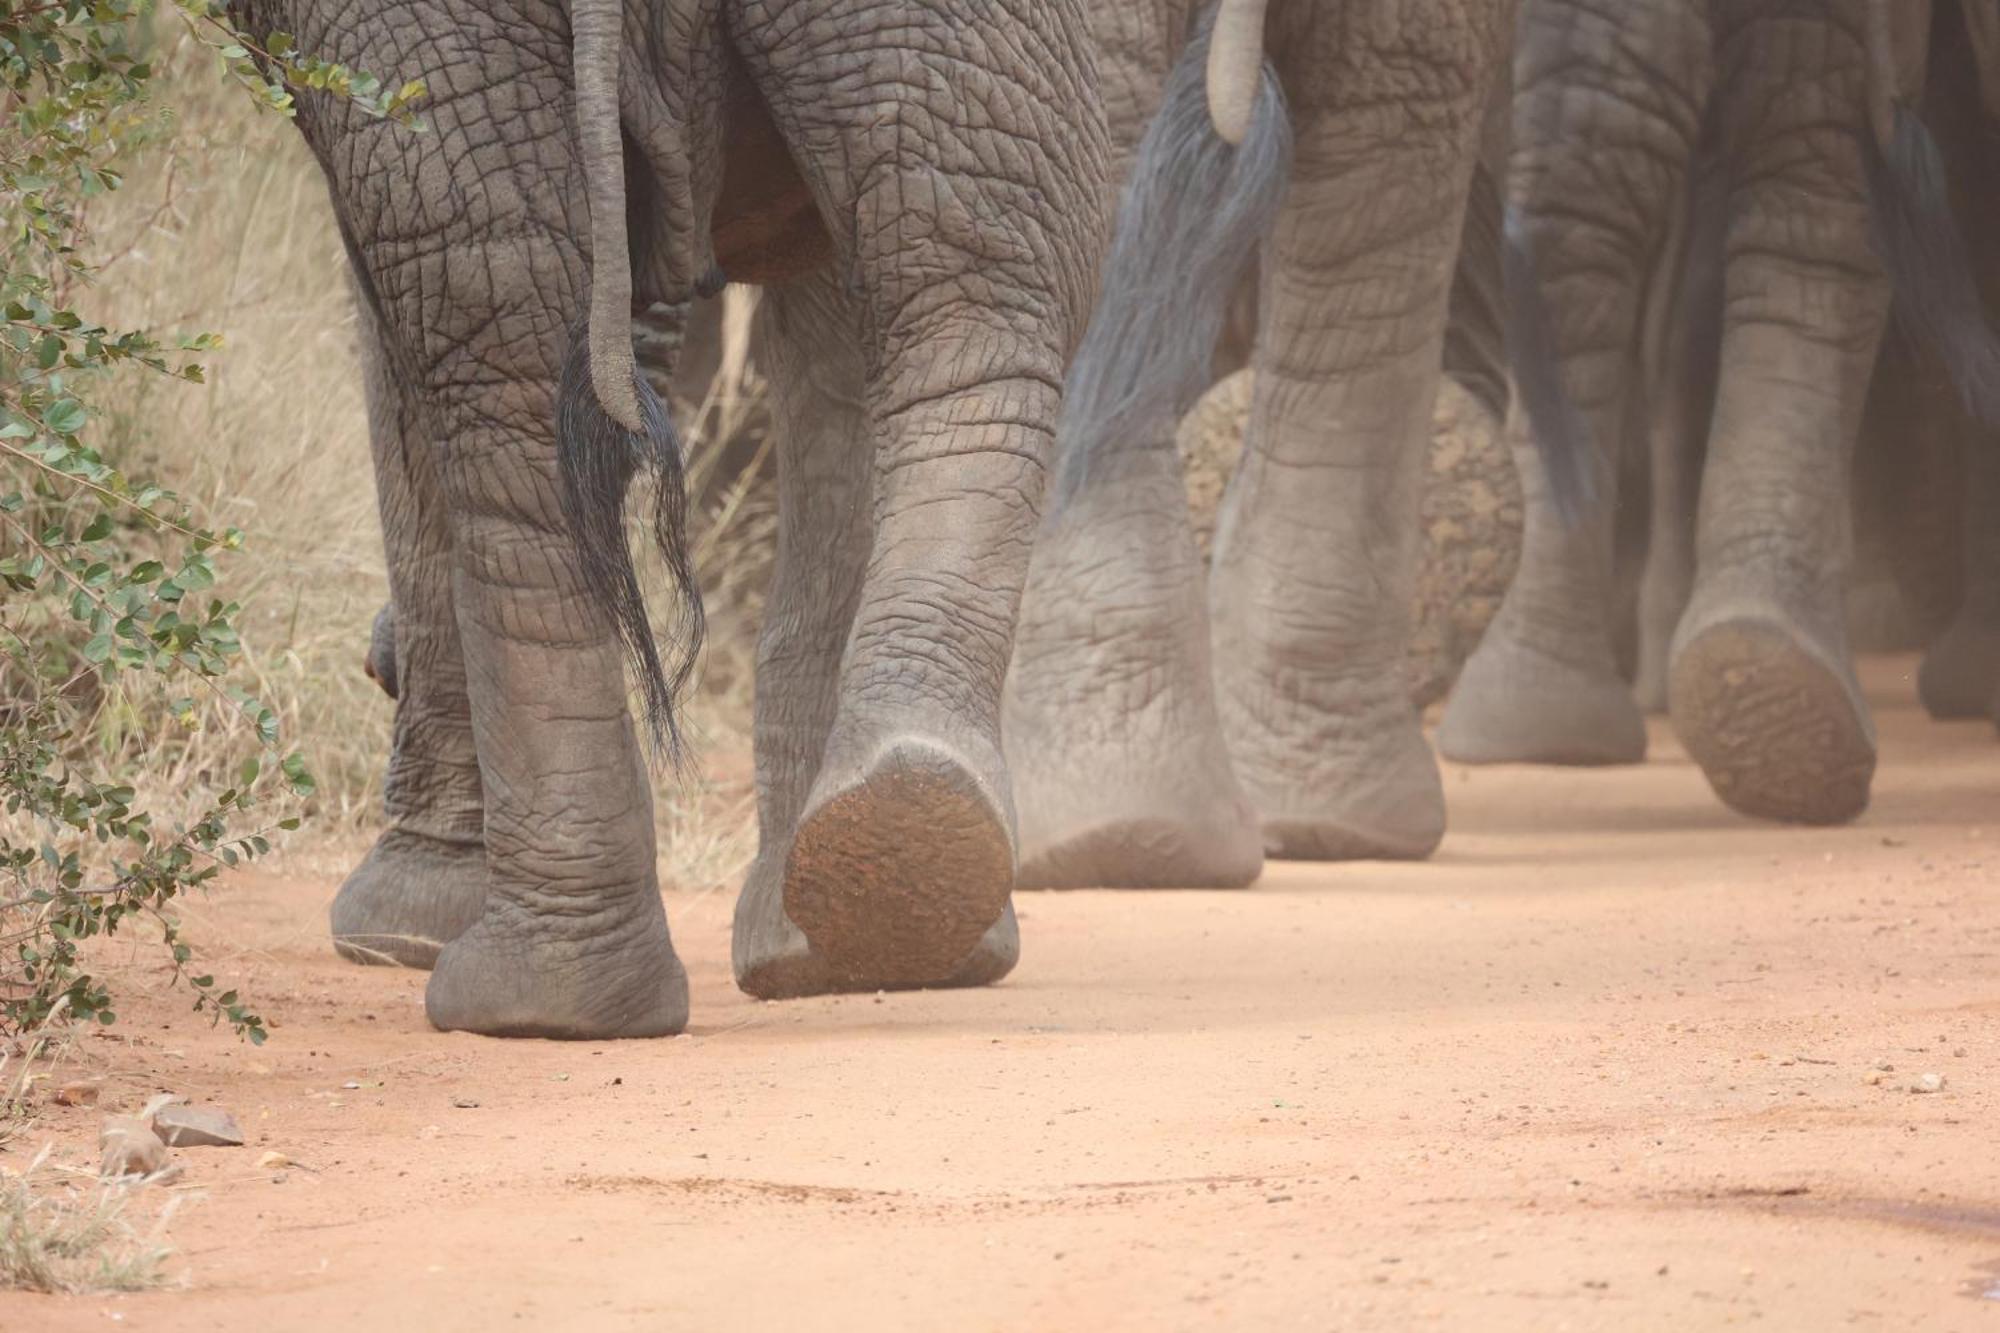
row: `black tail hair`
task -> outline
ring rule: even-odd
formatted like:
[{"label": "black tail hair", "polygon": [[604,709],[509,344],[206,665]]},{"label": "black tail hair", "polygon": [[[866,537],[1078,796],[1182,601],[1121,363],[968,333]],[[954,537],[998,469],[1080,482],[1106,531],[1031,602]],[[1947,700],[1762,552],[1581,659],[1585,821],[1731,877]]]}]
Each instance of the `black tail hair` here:
[{"label": "black tail hair", "polygon": [[[643,432],[629,432],[607,413],[593,392],[587,331],[574,329],[559,384],[557,404],[557,455],[562,507],[586,589],[615,625],[637,678],[645,728],[653,755],[680,767],[686,755],[676,707],[692,675],[704,635],[705,619],[685,530],[687,505],[681,444],[664,404],[643,377],[634,374]],[[663,659],[636,573],[624,523],[624,500],[629,483],[641,470],[650,473],[655,489],[654,539],[677,592],[676,610],[666,627],[667,656]]]},{"label": "black tail hair", "polygon": [[1214,347],[1235,290],[1271,229],[1289,182],[1291,127],[1275,72],[1265,63],[1248,133],[1241,145],[1231,146],[1217,135],[1210,118],[1205,77],[1212,10],[1168,78],[1161,107],[1142,140],[1119,210],[1099,303],[1072,364],[1065,388],[1055,506],[1063,506],[1083,489],[1093,454],[1129,444],[1145,447],[1171,440],[1174,423],[1210,385]]},{"label": "black tail hair", "polygon": [[1596,502],[1599,455],[1586,420],[1565,388],[1555,354],[1555,342],[1536,262],[1517,212],[1509,208],[1503,226],[1502,260],[1508,359],[1513,370],[1516,389],[1547,477],[1556,512],[1566,526],[1580,522]]},{"label": "black tail hair", "polygon": [[1911,107],[1896,103],[1886,143],[1869,136],[1866,150],[1875,245],[1891,276],[1899,319],[1935,348],[1972,416],[1986,425],[2000,425],[2000,342],[1981,302],[1978,285],[1953,208],[1944,157],[1929,130]]}]

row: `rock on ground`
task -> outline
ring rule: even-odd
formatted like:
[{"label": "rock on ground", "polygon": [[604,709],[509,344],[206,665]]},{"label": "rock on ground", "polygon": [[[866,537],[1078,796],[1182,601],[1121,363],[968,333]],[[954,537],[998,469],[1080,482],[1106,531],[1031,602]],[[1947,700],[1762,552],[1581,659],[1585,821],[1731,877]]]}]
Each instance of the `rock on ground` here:
[{"label": "rock on ground", "polygon": [[230,1114],[217,1108],[176,1104],[161,1108],[154,1117],[153,1127],[160,1139],[170,1147],[208,1146],[215,1147],[241,1146],[244,1141],[242,1130]]}]

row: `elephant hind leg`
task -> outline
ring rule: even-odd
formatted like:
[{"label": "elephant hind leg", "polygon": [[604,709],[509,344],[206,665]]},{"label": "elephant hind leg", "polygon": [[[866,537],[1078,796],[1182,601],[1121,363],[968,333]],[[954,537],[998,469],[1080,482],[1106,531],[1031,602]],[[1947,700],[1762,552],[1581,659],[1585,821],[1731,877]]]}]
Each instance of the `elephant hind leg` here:
[{"label": "elephant hind leg", "polygon": [[1850,476],[1864,401],[1890,294],[1873,253],[1862,161],[1865,61],[1859,36],[1829,19],[1823,41],[1801,42],[1793,16],[1753,10],[1722,38],[1721,67],[1762,73],[1725,80],[1718,94],[1732,156],[1720,378],[1700,501],[1695,587],[1671,651],[1668,702],[1676,731],[1726,805],[1754,816],[1820,824],[1854,818],[1866,807],[1875,754],[1874,729],[1853,670],[1846,637],[1844,596],[1852,552]]},{"label": "elephant hind leg", "polygon": [[368,653],[369,672],[397,702],[391,757],[383,785],[388,826],[341,887],[328,913],[335,952],[350,962],[431,968],[443,946],[477,921],[486,897],[486,863],[481,836],[483,797],[451,587],[451,541],[437,478],[424,451],[416,397],[385,357],[381,330],[364,300],[362,350],[382,524],[395,603],[377,613]]},{"label": "elephant hind leg", "polygon": [[[888,974],[878,969],[838,970],[786,914],[784,876],[797,824],[821,764],[837,708],[841,659],[863,583],[869,550],[872,441],[864,400],[865,376],[858,336],[859,313],[828,274],[766,289],[754,330],[753,353],[773,386],[780,523],[777,564],[758,651],[755,725],[759,792],[760,848],[737,902],[732,952],[738,987],[762,999],[782,999],[887,984]],[[985,985],[1007,974],[1019,956],[1018,928],[1009,909],[942,984]]]},{"label": "elephant hind leg", "polygon": [[1204,79],[1205,32],[1175,67],[1161,112],[1141,144],[1106,270],[1104,295],[1069,375],[1056,503],[1036,542],[1005,698],[1004,734],[1020,820],[1022,887],[1239,887],[1257,878],[1263,855],[1256,815],[1238,785],[1215,705],[1203,573],[1192,533],[1173,423],[1204,387],[1225,311],[1281,200],[1290,144],[1273,82],[1256,130],[1241,151],[1223,145],[1209,125]]},{"label": "elephant hind leg", "polygon": [[1170,441],[1116,460],[1117,480],[1101,477],[1047,526],[1037,544],[1006,694],[1004,735],[1020,822],[1022,887],[1238,887],[1252,882],[1262,870],[1262,842],[1256,815],[1236,780],[1214,701],[1203,570],[1193,542],[1177,457]]},{"label": "elephant hind leg", "polygon": [[2000,439],[1990,430],[1971,430],[1964,439],[1965,491],[1965,521],[1962,525],[1964,592],[1957,614],[1945,632],[1926,652],[1919,675],[1919,695],[1927,711],[1938,720],[1984,717],[2000,695],[2000,532],[1992,519],[2000,500]]}]

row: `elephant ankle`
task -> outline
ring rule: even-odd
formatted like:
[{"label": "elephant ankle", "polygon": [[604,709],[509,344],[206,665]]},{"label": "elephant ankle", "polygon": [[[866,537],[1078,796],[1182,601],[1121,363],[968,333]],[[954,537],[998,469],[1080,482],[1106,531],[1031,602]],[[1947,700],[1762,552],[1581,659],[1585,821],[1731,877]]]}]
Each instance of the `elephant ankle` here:
[{"label": "elephant ankle", "polygon": [[684,1029],[688,1014],[688,978],[673,948],[656,888],[650,890],[618,919],[594,918],[588,936],[572,920],[558,934],[546,913],[528,913],[521,904],[491,902],[479,921],[440,951],[426,994],[426,1014],[435,1027],[498,1036],[520,1036],[583,1040],[674,1035]]},{"label": "elephant ankle", "polygon": [[338,891],[329,913],[334,948],[342,957],[357,963],[430,968],[441,949],[479,919],[486,898],[486,863],[483,845],[476,839],[449,838],[394,826],[384,832]]},{"label": "elephant ankle", "polygon": [[1471,764],[1514,763],[1561,765],[1636,764],[1644,759],[1647,743],[1644,723],[1627,683],[1615,672],[1607,652],[1586,666],[1548,657],[1518,639],[1489,633],[1467,664],[1447,702],[1437,734],[1439,753],[1452,761]]}]

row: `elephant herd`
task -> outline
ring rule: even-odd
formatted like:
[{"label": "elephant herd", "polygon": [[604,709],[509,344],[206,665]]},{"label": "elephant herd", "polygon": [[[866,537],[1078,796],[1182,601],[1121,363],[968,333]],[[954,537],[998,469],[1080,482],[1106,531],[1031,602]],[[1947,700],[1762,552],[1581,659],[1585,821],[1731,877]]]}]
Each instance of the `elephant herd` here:
[{"label": "elephant herd", "polygon": [[[1426,442],[1442,367],[1514,384],[1507,432],[1525,499],[1519,570],[1445,706],[1438,746],[1467,762],[1614,763],[1643,756],[1642,707],[1663,705],[1722,800],[1747,814],[1820,823],[1864,808],[1875,750],[1844,627],[1856,480],[1942,447],[1958,484],[1909,523],[1952,531],[1956,616],[1924,668],[1936,711],[1988,710],[2000,685],[2000,556],[1993,533],[2000,353],[1981,305],[2000,267],[1959,212],[1990,208],[2000,175],[1986,123],[2000,112],[2000,0],[1219,0],[834,0],[416,0],[395,5],[239,0],[244,22],[356,67],[423,74],[432,90],[421,135],[315,100],[298,120],[328,179],[362,314],[374,454],[393,594],[368,659],[398,701],[384,833],[333,904],[334,942],[350,958],[432,967],[426,1011],[439,1028],[593,1039],[679,1031],[688,997],[658,892],[646,751],[679,758],[676,700],[701,641],[673,422],[633,360],[633,310],[668,311],[665,345],[725,281],[761,285],[754,352],[771,387],[781,529],[758,651],[754,724],[760,840],[734,922],[736,981],[760,997],[996,981],[1018,958],[1015,887],[1247,885],[1266,858],[1424,857],[1444,834],[1444,793],[1407,684]],[[1175,426],[1231,362],[1253,371],[1248,424],[1204,566],[1190,523]],[[625,493],[642,471],[671,582],[650,616],[626,540]]]}]

